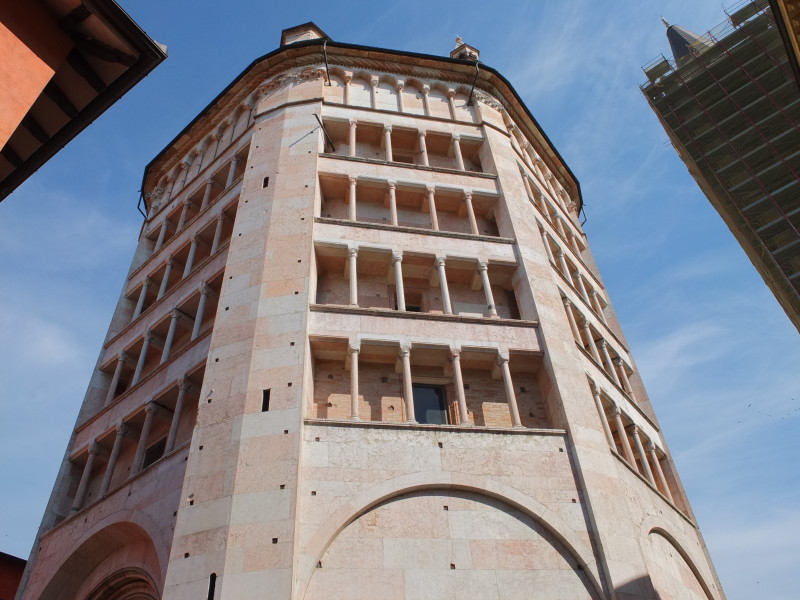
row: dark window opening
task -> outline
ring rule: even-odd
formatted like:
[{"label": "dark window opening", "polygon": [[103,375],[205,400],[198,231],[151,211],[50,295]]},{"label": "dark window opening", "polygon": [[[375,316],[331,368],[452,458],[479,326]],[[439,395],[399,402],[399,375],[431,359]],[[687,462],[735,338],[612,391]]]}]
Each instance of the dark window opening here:
[{"label": "dark window opening", "polygon": [[444,386],[424,384],[413,384],[414,409],[417,421],[422,424],[449,424]]},{"label": "dark window opening", "polygon": [[142,468],[146,468],[158,460],[163,456],[166,445],[166,438],[163,438],[147,448],[145,454]]},{"label": "dark window opening", "polygon": [[262,396],[262,412],[266,412],[269,411],[270,397],[271,393],[271,389],[264,389]]}]

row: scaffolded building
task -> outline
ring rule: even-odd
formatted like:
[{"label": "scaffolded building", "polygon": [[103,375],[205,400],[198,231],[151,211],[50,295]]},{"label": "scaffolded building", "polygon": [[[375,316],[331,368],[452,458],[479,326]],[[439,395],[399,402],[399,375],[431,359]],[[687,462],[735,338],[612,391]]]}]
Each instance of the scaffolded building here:
[{"label": "scaffolded building", "polygon": [[576,179],[505,78],[478,60],[478,51],[460,41],[449,58],[333,42],[313,22],[284,31],[279,49],[253,62],[145,169],[146,222],[28,565],[20,600],[225,600],[523,599],[723,599],[722,592],[660,429],[587,244],[579,217],[582,200]]},{"label": "scaffolded building", "polygon": [[800,92],[772,12],[766,0],[738,4],[723,24],[701,36],[673,25],[666,30],[675,60],[660,57],[644,68],[648,81],[641,88],[688,169],[739,242],[796,327],[800,330]]}]

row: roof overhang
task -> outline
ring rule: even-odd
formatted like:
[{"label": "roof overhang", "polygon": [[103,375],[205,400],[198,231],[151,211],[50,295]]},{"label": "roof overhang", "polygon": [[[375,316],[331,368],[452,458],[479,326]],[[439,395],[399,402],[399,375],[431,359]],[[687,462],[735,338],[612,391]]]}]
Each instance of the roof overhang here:
[{"label": "roof overhang", "polygon": [[[0,152],[0,201],[4,198],[166,58],[166,47],[155,42],[112,0],[28,0],[20,3],[4,3],[0,10],[0,20],[10,33],[10,38],[34,60],[44,57],[52,71],[25,102],[26,113],[10,125],[14,128]],[[57,55],[44,56],[53,48],[56,37]]]}]

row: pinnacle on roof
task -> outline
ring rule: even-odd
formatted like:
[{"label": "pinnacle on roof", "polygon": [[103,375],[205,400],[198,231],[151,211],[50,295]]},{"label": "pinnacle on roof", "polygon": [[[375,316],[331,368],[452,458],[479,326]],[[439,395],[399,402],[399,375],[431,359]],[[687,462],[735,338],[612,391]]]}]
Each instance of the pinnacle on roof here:
[{"label": "pinnacle on roof", "polygon": [[706,36],[700,36],[678,25],[670,25],[662,15],[661,19],[667,29],[666,33],[672,52],[674,60],[679,64],[691,57],[701,52],[712,45]]}]

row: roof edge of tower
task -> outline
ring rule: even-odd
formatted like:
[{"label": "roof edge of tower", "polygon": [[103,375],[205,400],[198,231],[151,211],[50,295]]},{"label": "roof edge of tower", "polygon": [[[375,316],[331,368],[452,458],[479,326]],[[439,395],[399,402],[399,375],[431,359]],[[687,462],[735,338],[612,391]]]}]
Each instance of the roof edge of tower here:
[{"label": "roof edge of tower", "polygon": [[291,60],[312,53],[318,46],[321,58],[324,43],[329,56],[336,49],[371,53],[370,58],[374,59],[376,54],[380,54],[411,59],[410,64],[419,64],[415,61],[431,61],[452,66],[468,67],[470,74],[474,74],[474,69],[480,64],[479,81],[498,90],[506,99],[515,101],[514,107],[521,118],[529,120],[532,126],[531,131],[551,153],[547,158],[556,161],[563,170],[562,174],[573,183],[579,213],[583,208],[583,202],[580,182],[509,81],[495,69],[481,62],[408,51],[395,50],[349,43],[332,41],[328,38],[298,41],[278,48],[254,60],[200,111],[145,167],[142,182],[142,193],[147,187],[147,180],[151,170],[164,156],[173,147],[217,104],[255,68],[265,62],[269,63],[280,57],[280,60],[269,66],[275,68],[282,62]]}]

